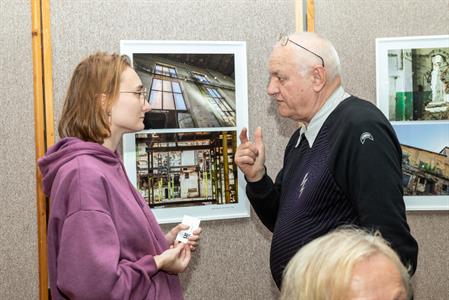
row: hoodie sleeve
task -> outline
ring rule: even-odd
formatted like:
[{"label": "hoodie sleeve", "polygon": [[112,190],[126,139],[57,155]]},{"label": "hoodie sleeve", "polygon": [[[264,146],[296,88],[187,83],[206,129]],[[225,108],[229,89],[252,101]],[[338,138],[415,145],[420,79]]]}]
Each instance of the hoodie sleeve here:
[{"label": "hoodie sleeve", "polygon": [[119,260],[120,254],[120,249],[118,236],[110,216],[106,212],[92,211],[78,211],[67,218],[64,223],[61,234],[60,249],[58,257],[57,280],[58,289],[65,295],[71,299],[143,299],[147,296],[151,283],[151,277],[158,271],[153,256],[148,255],[134,261],[124,260]]}]

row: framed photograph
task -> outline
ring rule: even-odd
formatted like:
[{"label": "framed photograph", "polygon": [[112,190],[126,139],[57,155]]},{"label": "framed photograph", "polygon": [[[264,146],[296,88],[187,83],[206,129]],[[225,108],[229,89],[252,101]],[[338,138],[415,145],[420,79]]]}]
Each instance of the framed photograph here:
[{"label": "framed photograph", "polygon": [[131,181],[142,195],[152,209],[159,223],[171,223],[180,222],[185,214],[205,220],[250,217],[250,207],[245,191],[246,181],[234,162],[234,155],[238,141],[237,135],[243,127],[248,127],[248,120],[246,42],[170,41],[121,41],[121,53],[129,56],[135,69],[148,93],[148,100],[152,110],[145,115],[145,129],[139,133],[125,135],[123,141],[123,155],[125,168]]},{"label": "framed photograph", "polygon": [[385,38],[376,39],[376,69],[377,91],[377,105],[391,122],[401,144],[403,155],[402,160],[404,197],[407,210],[449,210],[449,34],[440,36],[432,36]]},{"label": "framed photograph", "polygon": [[376,38],[376,68],[377,90],[377,105],[385,114],[390,121],[395,122],[424,121],[449,121],[449,35],[435,36],[406,37],[392,38]]},{"label": "framed photograph", "polygon": [[449,210],[449,123],[436,123],[418,124],[392,124],[395,130],[401,144],[403,155],[402,161],[404,198],[408,210]]}]

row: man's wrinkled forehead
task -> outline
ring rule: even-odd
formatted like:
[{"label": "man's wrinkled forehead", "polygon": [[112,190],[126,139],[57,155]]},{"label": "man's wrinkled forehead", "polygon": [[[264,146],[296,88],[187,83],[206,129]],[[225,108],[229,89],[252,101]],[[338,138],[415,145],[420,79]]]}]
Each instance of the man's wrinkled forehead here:
[{"label": "man's wrinkled forehead", "polygon": [[269,57],[269,58],[268,62],[269,66],[273,64],[280,63],[288,62],[292,57],[291,56],[291,50],[289,47],[285,46],[281,46],[277,47],[274,47]]},{"label": "man's wrinkled forehead", "polygon": [[269,58],[268,65],[268,72],[273,75],[279,74],[287,72],[292,69],[295,69],[297,65],[297,61],[291,48],[287,46],[280,46],[282,47],[274,48]]}]

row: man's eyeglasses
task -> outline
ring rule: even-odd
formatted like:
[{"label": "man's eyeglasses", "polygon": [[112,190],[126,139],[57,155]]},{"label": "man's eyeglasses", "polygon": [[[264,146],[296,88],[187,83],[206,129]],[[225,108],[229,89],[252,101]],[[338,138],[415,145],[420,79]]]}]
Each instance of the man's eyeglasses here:
[{"label": "man's eyeglasses", "polygon": [[140,103],[143,107],[148,96],[148,92],[146,88],[144,88],[139,91],[120,91],[120,93],[130,93],[137,94],[139,95]]},{"label": "man's eyeglasses", "polygon": [[279,39],[279,43],[283,46],[286,46],[289,41],[292,43],[305,50],[319,58],[321,60],[323,68],[325,66],[323,58],[319,55],[312,51],[289,39],[290,38],[286,35],[281,35]]}]

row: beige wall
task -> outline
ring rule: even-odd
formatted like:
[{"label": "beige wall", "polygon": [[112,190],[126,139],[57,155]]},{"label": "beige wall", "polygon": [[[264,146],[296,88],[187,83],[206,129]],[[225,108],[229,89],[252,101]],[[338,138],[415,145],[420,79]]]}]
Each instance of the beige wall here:
[{"label": "beige wall", "polygon": [[29,0],[13,1],[0,0],[1,22],[0,39],[1,43],[0,60],[0,89],[1,93],[0,120],[0,206],[0,299],[36,299],[38,294],[37,241],[35,171],[33,85],[31,41],[31,9]]},{"label": "beige wall", "polygon": [[[324,35],[333,42],[339,52],[343,69],[343,81],[346,88],[349,92],[374,102],[376,97],[375,52],[375,38],[388,37],[449,34],[449,0],[430,0],[426,1],[416,0],[316,0],[315,5],[315,31]],[[415,287],[415,299],[419,300],[444,299],[449,299],[449,211],[441,212],[408,212],[408,220],[413,234],[417,240],[420,247],[417,272],[413,279]]]},{"label": "beige wall", "polygon": [[[223,1],[203,0],[129,1],[110,0],[51,1],[54,76],[55,118],[57,122],[62,106],[62,101],[71,72],[80,59],[96,50],[119,51],[119,39],[233,40],[247,41],[248,65],[249,120],[251,132],[257,125],[263,125],[268,157],[267,165],[270,175],[275,175],[281,164],[284,146],[295,126],[292,122],[279,119],[272,104],[265,93],[266,82],[265,67],[272,43],[280,32],[294,31],[294,0],[235,0]],[[2,207],[0,211],[0,299],[38,299],[34,143],[33,87],[31,53],[31,21],[29,0],[0,0],[0,9],[3,13],[1,36],[3,50],[0,55],[2,103],[0,111],[0,129],[2,140],[0,151],[0,196]],[[375,100],[374,37],[422,34],[447,34],[449,1],[442,0],[421,1],[415,0],[391,1],[343,0],[316,0],[316,30],[323,33],[334,41],[341,54],[346,86],[350,92],[371,100]],[[269,273],[268,256],[271,235],[252,214],[252,218],[204,222],[202,242],[188,272],[181,276],[187,299],[277,299],[278,293]],[[416,299],[448,299],[449,216],[447,212],[415,212],[408,215],[413,232],[420,244],[420,261],[415,279]]]}]

